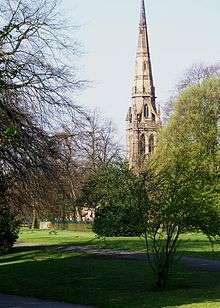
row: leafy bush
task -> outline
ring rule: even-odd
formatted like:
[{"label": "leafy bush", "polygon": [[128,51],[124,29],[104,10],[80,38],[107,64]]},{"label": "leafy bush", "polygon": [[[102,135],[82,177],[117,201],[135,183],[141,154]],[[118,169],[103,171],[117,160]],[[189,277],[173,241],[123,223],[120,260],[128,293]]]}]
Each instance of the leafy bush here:
[{"label": "leafy bush", "polygon": [[99,168],[96,173],[92,174],[83,187],[81,198],[81,205],[85,204],[95,208],[95,217],[93,227],[93,231],[100,236],[139,236],[143,234],[145,226],[145,220],[144,215],[149,205],[149,204],[145,188],[143,184],[145,180],[144,176],[139,178],[129,168],[126,163],[120,163],[116,164],[113,164]]},{"label": "leafy bush", "polygon": [[100,236],[110,237],[113,236],[140,236],[143,232],[143,225],[142,216],[137,214],[137,210],[133,207],[128,207],[117,205],[112,206],[102,207],[96,209],[95,217],[93,227],[93,231]]},{"label": "leafy bush", "polygon": [[17,239],[18,237],[19,227],[20,223],[19,222],[16,218],[15,216],[10,209],[5,206],[0,206],[0,253],[3,252],[7,252],[9,248],[11,248]]}]

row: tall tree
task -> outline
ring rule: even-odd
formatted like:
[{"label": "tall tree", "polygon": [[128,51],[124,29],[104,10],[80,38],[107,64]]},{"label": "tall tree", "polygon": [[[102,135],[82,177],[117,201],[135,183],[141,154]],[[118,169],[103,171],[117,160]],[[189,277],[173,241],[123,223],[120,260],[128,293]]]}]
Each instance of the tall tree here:
[{"label": "tall tree", "polygon": [[63,205],[68,212],[72,211],[74,218],[81,219],[81,209],[77,207],[78,199],[80,196],[82,187],[83,187],[86,180],[99,169],[120,161],[122,156],[121,152],[121,148],[117,140],[116,141],[115,131],[111,122],[104,119],[101,115],[94,111],[95,112],[81,114],[81,117],[78,118],[78,122],[71,128],[65,127],[62,132],[56,134],[56,139],[59,140],[62,156],[61,171],[62,169],[61,177],[65,194],[65,201]]},{"label": "tall tree", "polygon": [[130,170],[123,168],[112,167],[98,171],[86,184],[83,191],[86,202],[97,206],[97,217],[95,221],[95,232],[102,236],[117,235],[135,234],[144,235],[149,262],[155,274],[157,288],[165,288],[178,250],[180,235],[190,230],[202,231],[210,240],[214,240],[216,236],[220,236],[220,219],[219,158],[218,131],[217,126],[220,110],[220,79],[212,79],[188,88],[176,100],[174,112],[170,120],[162,130],[157,149],[148,161],[142,172],[138,174],[132,174]]},{"label": "tall tree", "polygon": [[[147,246],[154,250],[156,258],[150,259],[151,264],[158,277],[157,286],[161,288],[165,286],[178,245],[180,235],[188,230],[196,230],[201,231],[208,236],[210,240],[220,235],[220,219],[219,160],[219,152],[217,138],[218,133],[217,124],[220,112],[220,78],[206,80],[200,84],[192,86],[185,90],[176,100],[173,114],[161,133],[158,147],[155,154],[152,157],[150,166],[152,175],[148,185],[148,191],[150,192],[152,208],[152,215],[147,226],[145,238]],[[153,246],[149,245],[152,240]]]},{"label": "tall tree", "polygon": [[[73,101],[70,94],[82,88],[84,83],[76,78],[74,69],[70,65],[70,57],[77,55],[76,44],[72,39],[68,39],[67,34],[69,30],[65,22],[59,19],[59,11],[58,0],[38,0],[34,2],[27,0],[6,0],[0,6],[0,143],[0,168],[1,194],[11,193],[13,187],[21,187],[28,189],[33,187],[34,182],[39,189],[39,178],[35,175],[50,177],[59,153],[57,142],[52,136],[56,127],[62,122],[75,119],[75,113],[80,110]],[[33,194],[28,193],[35,196],[38,189],[32,189]]]}]

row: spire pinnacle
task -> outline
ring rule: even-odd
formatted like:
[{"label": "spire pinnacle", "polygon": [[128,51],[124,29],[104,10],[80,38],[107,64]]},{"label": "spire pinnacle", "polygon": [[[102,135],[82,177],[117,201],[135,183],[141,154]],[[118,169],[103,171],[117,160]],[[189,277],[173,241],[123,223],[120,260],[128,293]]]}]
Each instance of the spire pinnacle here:
[{"label": "spire pinnacle", "polygon": [[140,20],[140,25],[141,27],[145,27],[146,25],[146,17],[145,8],[145,4],[144,0],[141,0],[141,5]]},{"label": "spire pinnacle", "polygon": [[145,1],[141,0],[140,17],[139,28],[138,41],[138,45],[136,58],[136,62],[135,77],[133,89],[133,96],[140,96],[145,97],[147,96],[152,98],[152,104],[156,111],[155,104],[155,92],[153,82],[153,77],[151,64],[150,49],[148,35],[147,23],[146,20]]}]

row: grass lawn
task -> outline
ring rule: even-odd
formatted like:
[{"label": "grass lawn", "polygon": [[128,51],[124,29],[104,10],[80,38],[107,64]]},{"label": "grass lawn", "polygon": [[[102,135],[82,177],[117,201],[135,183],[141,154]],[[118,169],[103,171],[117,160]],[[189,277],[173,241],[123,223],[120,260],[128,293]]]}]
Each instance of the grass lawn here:
[{"label": "grass lawn", "polygon": [[200,271],[193,272],[185,271],[180,265],[175,268],[172,281],[166,292],[159,292],[152,289],[153,281],[152,273],[144,261],[128,260],[122,260],[72,253],[60,253],[43,250],[36,250],[32,248],[14,248],[11,254],[0,257],[0,292],[11,294],[15,294],[82,304],[88,304],[98,307],[138,307],[161,308],[181,307],[182,308],[220,308],[220,284],[219,273]]},{"label": "grass lawn", "polygon": [[[97,246],[101,248],[110,248],[116,250],[139,251],[144,251],[145,247],[143,239],[135,237],[127,238],[106,238],[105,240],[96,238],[94,233],[90,232],[84,232],[62,231],[59,230],[54,233],[47,230],[34,230],[24,229],[20,232],[20,236],[18,242],[23,243],[32,243],[52,245],[92,245]],[[205,236],[200,233],[189,233],[181,237],[180,250],[181,254],[185,255],[189,255],[203,258],[216,259],[220,260],[220,240],[216,241],[213,252],[209,242]]]}]

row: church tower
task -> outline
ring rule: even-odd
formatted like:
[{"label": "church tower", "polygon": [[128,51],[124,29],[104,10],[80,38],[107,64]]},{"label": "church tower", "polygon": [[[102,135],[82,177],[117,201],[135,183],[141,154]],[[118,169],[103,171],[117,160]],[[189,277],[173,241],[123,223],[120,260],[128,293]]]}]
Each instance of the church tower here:
[{"label": "church tower", "polygon": [[141,0],[141,9],[139,26],[138,43],[136,58],[134,82],[132,92],[131,106],[129,109],[126,120],[127,128],[127,158],[131,168],[137,168],[154,150],[157,143],[157,135],[161,125],[160,117],[160,113],[156,105],[155,90],[153,80],[149,43],[147,26],[144,0]]}]

